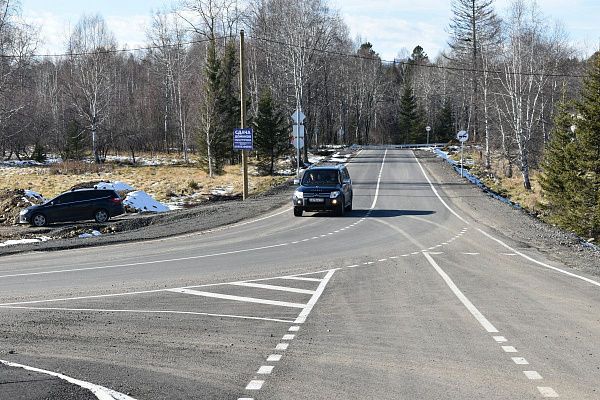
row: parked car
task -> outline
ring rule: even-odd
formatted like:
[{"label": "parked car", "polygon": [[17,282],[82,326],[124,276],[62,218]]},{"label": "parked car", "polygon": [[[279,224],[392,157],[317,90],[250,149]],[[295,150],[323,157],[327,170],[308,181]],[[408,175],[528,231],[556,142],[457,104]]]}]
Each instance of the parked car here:
[{"label": "parked car", "polygon": [[295,191],[292,199],[293,203],[294,215],[298,217],[302,216],[304,211],[332,211],[339,216],[343,215],[345,211],[352,211],[353,193],[352,182],[347,168],[343,165],[338,165],[330,165],[314,166],[307,169],[299,183],[301,184]]},{"label": "parked car", "polygon": [[100,223],[105,223],[112,217],[120,215],[125,212],[121,198],[115,190],[101,189],[77,189],[62,194],[40,205],[35,205],[21,211],[19,223],[27,223],[39,227],[55,222],[60,222],[86,220],[93,219]]}]

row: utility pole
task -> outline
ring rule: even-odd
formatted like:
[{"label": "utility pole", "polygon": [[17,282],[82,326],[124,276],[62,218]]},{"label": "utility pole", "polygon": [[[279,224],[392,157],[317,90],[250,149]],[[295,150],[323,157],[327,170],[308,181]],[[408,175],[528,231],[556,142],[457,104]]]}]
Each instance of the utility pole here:
[{"label": "utility pole", "polygon": [[[240,78],[240,103],[241,125],[242,129],[246,128],[246,111],[245,86],[246,82],[245,73],[245,60],[244,37],[244,30],[240,30],[240,73],[239,71]],[[248,150],[242,150],[243,179],[243,200],[246,200],[248,196]]]}]

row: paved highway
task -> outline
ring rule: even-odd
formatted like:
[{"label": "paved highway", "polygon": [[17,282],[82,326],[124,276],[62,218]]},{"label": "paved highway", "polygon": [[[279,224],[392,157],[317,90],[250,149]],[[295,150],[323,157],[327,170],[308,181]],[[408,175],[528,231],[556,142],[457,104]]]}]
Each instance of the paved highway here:
[{"label": "paved highway", "polygon": [[532,250],[519,248],[517,244],[473,218],[471,210],[463,210],[409,150],[364,150],[348,164],[355,190],[354,211],[340,218],[311,214],[295,219],[289,206],[254,220],[201,234],[144,242],[49,253],[0,257],[0,399],[417,399],[537,399],[541,398],[600,399],[600,284],[598,278],[574,272]]}]

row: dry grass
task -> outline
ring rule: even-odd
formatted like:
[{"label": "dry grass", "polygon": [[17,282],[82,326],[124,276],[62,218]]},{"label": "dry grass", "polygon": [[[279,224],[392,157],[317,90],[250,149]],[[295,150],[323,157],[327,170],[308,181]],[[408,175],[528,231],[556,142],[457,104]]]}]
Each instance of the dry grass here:
[{"label": "dry grass", "polygon": [[[189,195],[197,192],[208,193],[215,188],[223,188],[232,187],[234,193],[242,193],[242,174],[240,166],[229,166],[225,168],[224,174],[211,178],[196,165],[127,166],[108,164],[100,166],[82,163],[66,163],[48,167],[6,168],[1,169],[0,189],[13,189],[17,188],[33,190],[40,193],[48,199],[69,189],[79,183],[102,180],[109,181],[124,181],[138,190],[145,191],[161,201],[167,200],[174,195]],[[264,191],[273,185],[285,181],[285,177],[264,177],[250,176],[250,193]]]}]

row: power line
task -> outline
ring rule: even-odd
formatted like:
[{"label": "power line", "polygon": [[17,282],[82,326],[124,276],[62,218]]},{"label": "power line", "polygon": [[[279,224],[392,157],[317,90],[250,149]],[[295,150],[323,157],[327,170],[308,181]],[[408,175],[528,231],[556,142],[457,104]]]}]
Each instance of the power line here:
[{"label": "power line", "polygon": [[464,67],[456,67],[432,64],[424,64],[407,61],[395,60],[391,61],[382,59],[378,57],[370,57],[357,54],[350,54],[332,50],[328,50],[294,44],[267,38],[255,36],[249,36],[253,39],[285,46],[298,48],[302,50],[308,50],[336,56],[372,61],[378,61],[384,64],[393,65],[400,65],[414,67],[418,67],[434,69],[447,70],[458,72],[471,72],[514,75],[547,77],[566,78],[585,78],[585,75],[556,73],[552,74],[547,74],[532,72],[517,72],[493,70],[468,68]]}]

